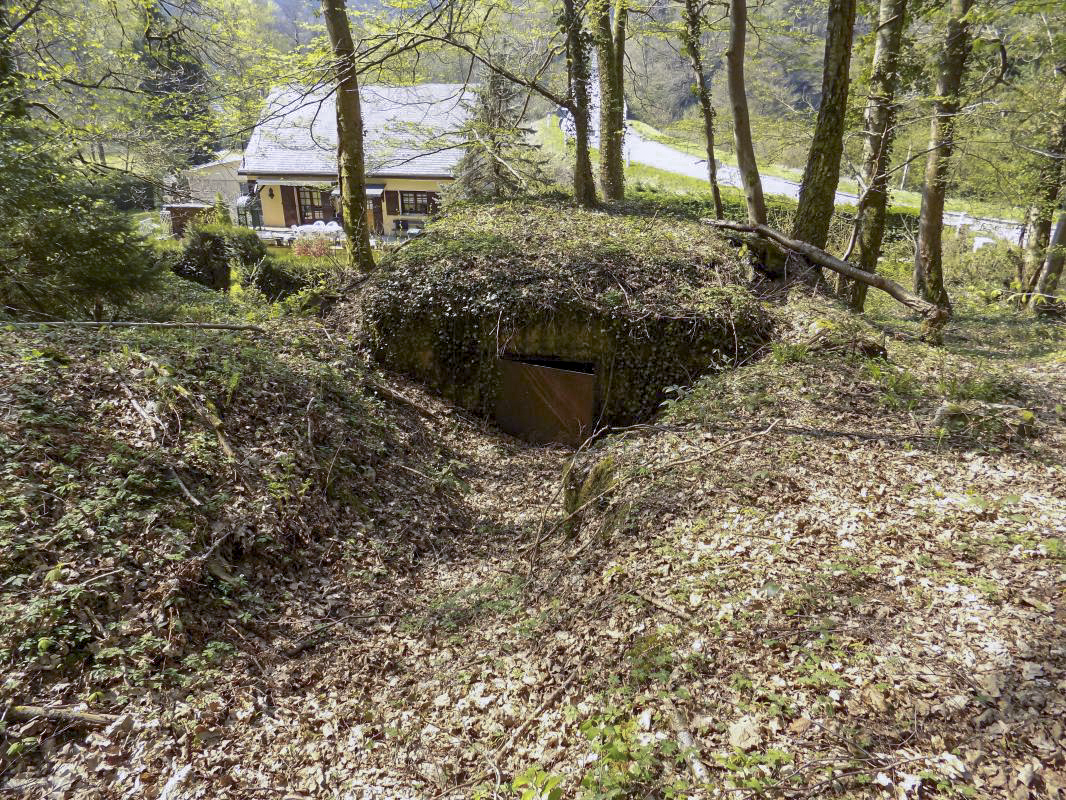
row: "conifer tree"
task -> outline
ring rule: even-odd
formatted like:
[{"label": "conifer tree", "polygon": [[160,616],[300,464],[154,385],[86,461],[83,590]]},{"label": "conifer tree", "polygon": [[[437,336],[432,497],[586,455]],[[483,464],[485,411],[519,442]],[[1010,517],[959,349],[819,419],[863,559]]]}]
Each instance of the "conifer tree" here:
[{"label": "conifer tree", "polygon": [[451,188],[455,195],[464,198],[497,198],[519,194],[546,182],[543,159],[540,155],[539,148],[528,140],[532,130],[522,125],[521,93],[518,86],[493,71],[477,91],[473,114],[465,129],[466,150],[459,164],[455,181]]}]

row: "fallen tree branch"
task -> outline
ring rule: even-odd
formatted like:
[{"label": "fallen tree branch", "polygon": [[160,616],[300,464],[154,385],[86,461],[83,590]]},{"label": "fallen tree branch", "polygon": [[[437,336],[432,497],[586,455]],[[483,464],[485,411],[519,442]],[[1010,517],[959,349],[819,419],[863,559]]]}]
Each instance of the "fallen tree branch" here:
[{"label": "fallen tree branch", "polygon": [[565,692],[578,677],[578,669],[575,668],[564,682],[549,694],[543,701],[508,738],[506,742],[496,749],[497,753],[509,750],[535,721],[539,721],[542,715],[552,706],[559,701]]},{"label": "fallen tree branch", "polygon": [[408,407],[424,417],[435,420],[439,419],[437,413],[416,401],[380,383],[370,381],[366,384],[368,389],[384,398],[402,406]]},{"label": "fallen tree branch", "polygon": [[203,502],[198,499],[188,488],[174,468],[170,468],[169,471],[184,495],[195,507],[199,507],[203,505]]},{"label": "fallen tree branch", "polygon": [[121,321],[42,321],[40,322],[10,322],[0,323],[0,327],[10,326],[15,327],[43,327],[52,326],[93,328],[116,327],[137,327],[161,329],[212,329],[223,330],[265,332],[260,326],[218,323],[145,322]]},{"label": "fallen tree branch", "polygon": [[671,700],[667,699],[664,705],[671,724],[674,729],[681,753],[689,767],[693,777],[700,786],[705,785],[711,780],[707,768],[699,757],[699,750],[694,738],[687,728],[679,711]]},{"label": "fallen tree branch", "polygon": [[284,650],[283,654],[289,658],[293,658],[320,643],[322,635],[332,628],[348,620],[386,618],[394,618],[402,614],[396,613],[382,612],[384,613],[353,614],[342,617],[319,626],[310,633],[300,639],[292,646]]},{"label": "fallen tree branch", "polygon": [[155,421],[150,417],[144,407],[138,401],[129,388],[125,383],[120,382],[119,385],[127,396],[135,410],[147,424],[149,428],[150,438],[154,441],[156,438]]},{"label": "fallen tree branch", "polygon": [[868,272],[836,257],[808,243],[788,238],[765,224],[753,224],[703,218],[701,222],[717,228],[758,235],[784,250],[799,253],[815,264],[825,267],[846,277],[881,290],[891,296],[903,305],[919,313],[933,332],[938,331],[950,318],[950,310],[928,302],[913,294],[897,283],[877,274]]},{"label": "fallen tree branch", "polygon": [[56,721],[78,723],[93,726],[103,726],[110,725],[118,719],[116,715],[101,714],[60,707],[12,706],[8,713],[9,717],[18,720],[46,719]]},{"label": "fallen tree branch", "polygon": [[639,590],[636,590],[631,593],[652,605],[670,614],[678,617],[686,621],[691,622],[693,618],[690,614],[649,594]]}]

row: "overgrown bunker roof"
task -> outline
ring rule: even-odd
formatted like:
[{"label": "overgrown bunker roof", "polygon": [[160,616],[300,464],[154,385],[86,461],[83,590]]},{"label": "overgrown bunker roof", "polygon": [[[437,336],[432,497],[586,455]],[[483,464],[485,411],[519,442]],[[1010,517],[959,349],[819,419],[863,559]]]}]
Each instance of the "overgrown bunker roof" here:
[{"label": "overgrown bunker roof", "polygon": [[465,298],[472,303],[467,310],[488,312],[512,304],[550,308],[574,303],[613,317],[643,318],[650,315],[671,318],[700,317],[722,303],[722,289],[738,290],[750,277],[749,269],[729,243],[708,227],[686,220],[617,215],[542,201],[521,201],[459,207],[434,220],[422,235],[384,262],[386,275],[379,285],[386,290],[404,288],[412,305],[439,303],[442,290],[455,300]]},{"label": "overgrown bunker roof", "polygon": [[[580,432],[567,421],[567,441],[573,441],[593,421],[613,426],[651,417],[664,399],[668,387],[690,383],[697,375],[730,366],[750,356],[767,338],[771,325],[766,311],[745,285],[751,275],[735,250],[712,231],[694,222],[582,210],[549,201],[524,201],[454,208],[431,224],[426,233],[388,258],[362,298],[368,332],[376,357],[392,368],[417,378],[466,408],[495,416],[508,402],[511,370],[502,361],[580,369],[593,376],[591,394],[582,388],[580,397],[563,390],[543,415],[581,419]],[[531,388],[518,391],[524,398],[556,396]]]}]

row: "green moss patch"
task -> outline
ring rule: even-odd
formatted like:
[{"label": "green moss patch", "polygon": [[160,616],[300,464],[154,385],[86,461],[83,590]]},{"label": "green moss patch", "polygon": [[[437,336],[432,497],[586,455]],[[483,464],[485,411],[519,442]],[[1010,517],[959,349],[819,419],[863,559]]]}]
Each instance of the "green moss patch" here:
[{"label": "green moss patch", "polygon": [[689,220],[618,215],[529,200],[522,203],[469,206],[452,210],[431,224],[424,235],[390,257],[369,290],[364,304],[375,354],[388,366],[419,378],[469,409],[491,414],[499,387],[498,357],[505,354],[591,363],[597,377],[596,401],[604,423],[622,424],[650,416],[664,399],[666,388],[743,359],[768,337],[770,323],[757,299],[744,287],[751,275],[736,250],[709,228]]}]

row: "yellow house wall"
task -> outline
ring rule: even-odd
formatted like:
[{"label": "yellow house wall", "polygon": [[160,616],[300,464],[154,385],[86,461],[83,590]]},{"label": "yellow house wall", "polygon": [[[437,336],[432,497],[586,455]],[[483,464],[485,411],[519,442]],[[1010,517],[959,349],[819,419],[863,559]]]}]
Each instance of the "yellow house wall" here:
[{"label": "yellow house wall", "polygon": [[[286,227],[281,196],[281,186],[265,182],[259,184],[261,188],[260,197],[262,212],[263,225],[267,227]],[[441,192],[451,183],[450,179],[382,179],[369,176],[366,182],[377,184],[385,183],[386,191],[422,191]],[[425,219],[425,215],[407,214],[399,214],[391,215],[387,213],[383,196],[382,201],[384,231],[388,233],[394,230],[393,222],[397,219]],[[274,199],[269,198],[270,189],[274,190]],[[309,181],[309,184],[319,185],[320,181]],[[248,177],[254,180],[254,175]]]},{"label": "yellow house wall", "polygon": [[[265,184],[260,193],[263,225],[267,227],[285,227],[284,211],[282,203],[280,186],[276,185]],[[274,194],[273,200],[269,196],[269,191],[272,187]]]},{"label": "yellow house wall", "polygon": [[[427,179],[387,179],[385,183],[386,191],[426,191],[440,193],[450,184],[452,180]],[[424,220],[428,216],[423,214],[398,214],[388,215],[383,196],[382,200],[383,216],[383,227],[386,234],[391,233],[394,229],[393,221],[397,219]],[[382,181],[369,178],[367,183],[379,183]]]}]

